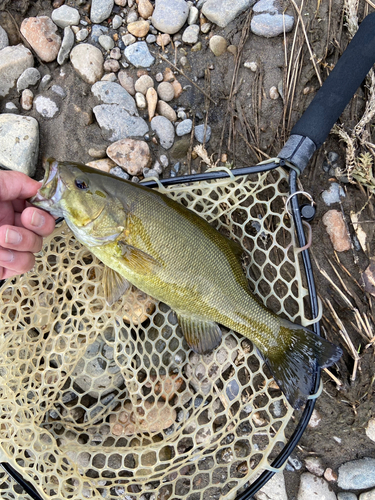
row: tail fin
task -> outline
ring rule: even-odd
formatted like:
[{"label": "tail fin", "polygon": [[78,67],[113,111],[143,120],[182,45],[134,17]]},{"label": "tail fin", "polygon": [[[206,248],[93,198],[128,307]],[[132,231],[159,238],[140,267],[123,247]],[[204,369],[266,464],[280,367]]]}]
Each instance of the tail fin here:
[{"label": "tail fin", "polygon": [[293,323],[284,319],[280,319],[281,324],[280,329],[280,335],[278,339],[280,349],[266,353],[265,360],[280,388],[293,408],[298,409],[305,403],[311,392],[314,380],[314,373],[317,366],[324,368],[329,366],[336,362],[341,356],[342,352],[341,348],[336,346],[304,327]]}]

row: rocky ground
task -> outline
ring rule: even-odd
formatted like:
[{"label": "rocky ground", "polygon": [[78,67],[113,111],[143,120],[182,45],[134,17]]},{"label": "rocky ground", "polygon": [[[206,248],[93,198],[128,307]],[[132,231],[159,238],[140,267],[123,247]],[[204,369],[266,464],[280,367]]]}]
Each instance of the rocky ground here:
[{"label": "rocky ground", "polygon": [[[251,165],[277,154],[293,126],[333,67],[348,41],[341,1],[319,2],[279,2],[275,0],[203,0],[187,2],[183,0],[0,0],[0,166],[24,172],[38,179],[43,176],[42,161],[49,157],[83,162],[136,182],[147,177],[167,177],[202,171],[207,167],[195,146],[204,145],[210,161],[231,162],[237,167]],[[371,182],[369,171],[366,186],[351,185],[345,175],[345,145],[332,136],[314,157],[301,179],[304,189],[311,193],[318,205],[317,215],[313,223],[313,255],[317,259],[316,278],[324,299],[323,328],[329,339],[344,345],[345,355],[329,376],[324,374],[324,388],[309,426],[284,470],[256,495],[257,500],[308,500],[315,498],[330,500],[375,500],[375,418],[373,385],[373,308],[374,277],[371,265],[374,247],[373,228],[373,201],[368,199]],[[341,118],[348,130],[356,124],[364,109],[367,93],[363,86]],[[369,10],[366,2],[359,2],[358,14],[361,20]],[[344,322],[350,342],[346,341],[337,317]],[[365,223],[361,226],[349,214],[356,211]],[[310,50],[301,27],[302,22],[306,27]],[[354,324],[353,311],[364,320]]]}]

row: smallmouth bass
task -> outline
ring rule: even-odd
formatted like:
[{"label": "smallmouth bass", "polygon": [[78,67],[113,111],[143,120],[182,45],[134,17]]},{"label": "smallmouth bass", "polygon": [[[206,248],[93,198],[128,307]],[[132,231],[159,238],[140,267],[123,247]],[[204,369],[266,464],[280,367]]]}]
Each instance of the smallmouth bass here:
[{"label": "smallmouth bass", "polygon": [[30,202],[55,216],[64,218],[77,239],[105,264],[103,280],[104,293],[109,304],[115,303],[133,285],[156,299],[169,305],[176,313],[187,343],[196,353],[207,353],[221,342],[220,324],[249,338],[259,349],[279,386],[292,406],[298,408],[305,403],[311,391],[316,366],[327,367],[337,361],[342,353],[341,349],[303,327],[281,318],[264,307],[251,293],[240,261],[241,247],[221,234],[202,218],[159,192],[77,163],[48,160],[42,187]]}]

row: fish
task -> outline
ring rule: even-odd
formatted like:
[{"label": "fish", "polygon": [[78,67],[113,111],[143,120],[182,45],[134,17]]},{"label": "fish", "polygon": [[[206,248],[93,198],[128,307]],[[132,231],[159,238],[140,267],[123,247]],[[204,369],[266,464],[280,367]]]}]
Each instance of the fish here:
[{"label": "fish", "polygon": [[30,202],[57,217],[63,217],[76,238],[104,264],[103,287],[107,302],[111,305],[127,293],[132,285],[174,310],[188,346],[199,354],[209,353],[220,344],[222,336],[220,324],[251,340],[260,352],[278,385],[293,408],[302,408],[312,391],[317,367],[324,368],[338,361],[342,354],[341,349],[308,329],[283,318],[266,308],[250,291],[241,262],[243,250],[239,244],[223,235],[200,216],[160,192],[78,163],[48,159],[42,185]]}]

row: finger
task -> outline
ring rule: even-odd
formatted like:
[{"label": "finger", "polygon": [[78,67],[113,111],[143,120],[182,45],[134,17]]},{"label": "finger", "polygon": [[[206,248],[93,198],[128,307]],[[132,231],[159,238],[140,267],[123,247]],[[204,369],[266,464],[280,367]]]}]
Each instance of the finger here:
[{"label": "finger", "polygon": [[55,219],[48,213],[42,210],[38,209],[34,207],[29,207],[24,210],[21,215],[21,222],[24,227],[30,230],[39,235],[44,236],[50,235],[53,231],[55,227]]},{"label": "finger", "polygon": [[21,199],[17,199],[12,201],[13,208],[15,212],[23,213],[21,212],[28,206],[26,201]]},{"label": "finger", "polygon": [[14,224],[14,211],[12,203],[9,201],[0,202],[0,225],[5,224]]},{"label": "finger", "polygon": [[34,180],[27,176],[27,175],[20,172],[6,171],[0,171],[0,200],[3,201],[14,200],[19,198],[26,199],[35,195],[40,187],[41,183]]},{"label": "finger", "polygon": [[35,258],[33,254],[29,252],[18,252],[13,250],[5,249],[0,247],[0,268],[3,268],[3,273],[2,280],[7,278],[18,274],[22,274],[32,269],[35,263]]},{"label": "finger", "polygon": [[0,246],[6,249],[10,249],[15,250],[19,252],[29,252],[36,253],[40,251],[42,247],[42,237],[29,230],[22,227],[17,227],[9,225],[4,225],[0,227]]}]

